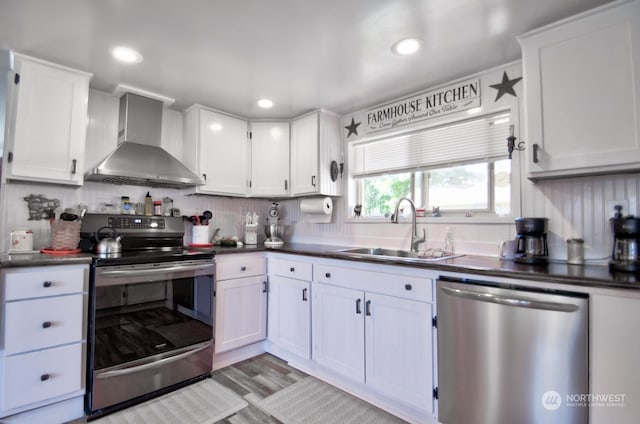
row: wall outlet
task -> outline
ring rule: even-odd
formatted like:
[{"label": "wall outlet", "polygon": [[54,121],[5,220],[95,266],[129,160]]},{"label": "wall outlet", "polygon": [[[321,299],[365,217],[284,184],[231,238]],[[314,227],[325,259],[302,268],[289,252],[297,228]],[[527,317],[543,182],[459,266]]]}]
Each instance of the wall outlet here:
[{"label": "wall outlet", "polygon": [[614,217],[615,213],[616,212],[614,207],[617,205],[621,205],[622,207],[622,212],[623,216],[625,216],[630,215],[629,204],[628,200],[612,200],[606,202],[607,206],[606,215],[610,217]]}]

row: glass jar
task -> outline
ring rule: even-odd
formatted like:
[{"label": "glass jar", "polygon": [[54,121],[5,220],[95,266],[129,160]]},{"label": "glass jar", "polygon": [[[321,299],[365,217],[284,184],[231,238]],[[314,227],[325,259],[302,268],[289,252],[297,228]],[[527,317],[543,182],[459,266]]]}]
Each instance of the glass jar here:
[{"label": "glass jar", "polygon": [[162,201],[162,214],[165,216],[170,216],[172,215],[173,201],[170,197],[164,197]]},{"label": "glass jar", "polygon": [[121,213],[124,214],[131,214],[132,212],[132,208],[133,206],[128,196],[122,196],[121,199]]}]

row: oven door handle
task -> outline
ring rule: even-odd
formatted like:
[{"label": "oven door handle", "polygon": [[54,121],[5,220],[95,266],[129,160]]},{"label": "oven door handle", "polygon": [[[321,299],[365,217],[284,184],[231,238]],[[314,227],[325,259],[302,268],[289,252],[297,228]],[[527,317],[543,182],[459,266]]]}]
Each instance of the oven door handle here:
[{"label": "oven door handle", "polygon": [[126,368],[107,371],[96,374],[95,378],[100,379],[106,379],[131,374],[158,367],[180,360],[207,349],[213,346],[213,342],[209,341],[197,345],[193,348],[185,352],[136,366]]},{"label": "oven door handle", "polygon": [[100,277],[126,277],[146,275],[163,274],[167,272],[180,272],[214,269],[214,264],[198,264],[196,265],[176,265],[163,267],[161,266],[156,266],[147,268],[137,269],[104,270],[100,270]]}]

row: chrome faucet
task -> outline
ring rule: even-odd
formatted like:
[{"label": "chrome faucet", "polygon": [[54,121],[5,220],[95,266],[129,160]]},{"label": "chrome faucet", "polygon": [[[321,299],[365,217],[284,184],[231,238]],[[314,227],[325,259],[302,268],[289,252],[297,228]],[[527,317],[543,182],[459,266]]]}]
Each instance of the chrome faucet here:
[{"label": "chrome faucet", "polygon": [[399,199],[395,206],[394,212],[391,217],[391,223],[398,223],[399,207],[402,201],[408,201],[411,207],[412,211],[412,225],[410,247],[410,252],[418,252],[418,245],[425,242],[426,238],[426,231],[423,227],[423,234],[421,238],[417,235],[416,216],[416,208],[414,203],[409,197],[404,197]]}]

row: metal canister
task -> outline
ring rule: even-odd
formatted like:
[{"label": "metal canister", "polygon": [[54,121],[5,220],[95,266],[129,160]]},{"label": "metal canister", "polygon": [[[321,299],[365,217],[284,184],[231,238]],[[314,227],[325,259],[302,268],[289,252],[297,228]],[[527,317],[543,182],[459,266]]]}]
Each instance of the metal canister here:
[{"label": "metal canister", "polygon": [[569,264],[584,264],[584,240],[575,238],[573,239],[567,239],[567,260]]}]

